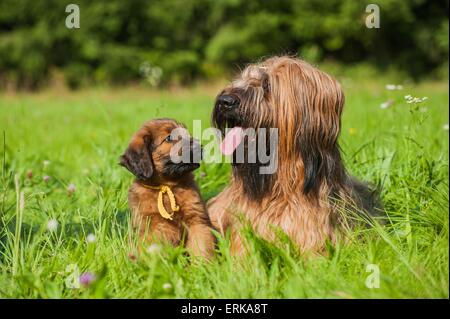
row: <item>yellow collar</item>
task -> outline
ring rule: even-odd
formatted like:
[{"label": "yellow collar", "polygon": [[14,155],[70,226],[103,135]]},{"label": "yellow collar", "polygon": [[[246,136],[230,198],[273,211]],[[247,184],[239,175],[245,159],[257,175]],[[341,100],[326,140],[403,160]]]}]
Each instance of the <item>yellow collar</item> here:
[{"label": "yellow collar", "polygon": [[[150,189],[159,190],[158,198],[157,202],[158,206],[158,210],[160,214],[163,218],[172,220],[173,218],[172,217],[174,213],[175,212],[179,211],[180,207],[176,204],[176,200],[174,195],[172,191],[169,186],[164,185],[156,186],[148,185],[141,183],[139,184],[143,186],[144,187]],[[167,193],[170,203],[172,211],[172,213],[168,213],[164,206],[163,201],[163,193]]]}]

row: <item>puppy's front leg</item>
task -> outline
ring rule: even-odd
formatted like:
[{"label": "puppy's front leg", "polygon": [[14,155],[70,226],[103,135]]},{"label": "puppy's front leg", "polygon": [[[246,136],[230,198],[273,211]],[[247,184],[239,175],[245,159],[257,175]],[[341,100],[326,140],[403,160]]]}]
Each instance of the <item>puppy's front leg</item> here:
[{"label": "puppy's front leg", "polygon": [[212,233],[211,228],[204,224],[193,224],[188,227],[188,234],[186,243],[186,247],[189,253],[193,256],[201,256],[209,259],[213,254],[215,242],[215,238]]}]

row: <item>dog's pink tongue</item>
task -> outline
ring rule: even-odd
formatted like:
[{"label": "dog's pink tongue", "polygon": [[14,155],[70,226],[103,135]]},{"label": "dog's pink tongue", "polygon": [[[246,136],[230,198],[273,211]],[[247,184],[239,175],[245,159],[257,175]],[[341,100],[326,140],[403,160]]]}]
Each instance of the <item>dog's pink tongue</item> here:
[{"label": "dog's pink tongue", "polygon": [[233,127],[233,128],[228,131],[228,132],[225,136],[220,146],[220,150],[224,155],[228,155],[232,154],[239,145],[241,142],[243,129],[240,127]]}]

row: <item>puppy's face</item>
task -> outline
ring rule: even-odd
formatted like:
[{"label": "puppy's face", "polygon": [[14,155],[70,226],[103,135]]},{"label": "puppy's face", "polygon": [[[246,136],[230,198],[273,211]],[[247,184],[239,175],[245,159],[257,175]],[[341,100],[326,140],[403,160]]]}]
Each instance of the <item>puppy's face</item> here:
[{"label": "puppy's face", "polygon": [[154,181],[175,180],[198,168],[201,157],[201,148],[199,143],[190,137],[186,129],[179,123],[170,119],[156,119],[145,123],[142,128],[137,131],[132,138],[127,149],[120,159],[120,165],[125,167],[139,179],[145,181]]}]

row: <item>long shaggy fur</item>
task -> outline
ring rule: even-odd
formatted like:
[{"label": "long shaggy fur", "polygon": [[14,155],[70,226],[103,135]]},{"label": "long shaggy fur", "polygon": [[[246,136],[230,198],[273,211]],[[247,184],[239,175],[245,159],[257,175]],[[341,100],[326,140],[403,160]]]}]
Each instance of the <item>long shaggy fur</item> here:
[{"label": "long shaggy fur", "polygon": [[240,103],[233,112],[223,112],[216,103],[212,117],[213,124],[224,131],[225,127],[240,126],[244,128],[278,128],[279,139],[278,150],[278,167],[276,173],[269,175],[259,175],[259,165],[254,163],[233,164],[233,177],[230,185],[208,203],[208,209],[213,225],[223,233],[231,229],[232,251],[240,254],[244,248],[238,231],[242,225],[237,215],[242,214],[258,234],[269,240],[274,238],[273,226],[281,228],[302,250],[317,252],[322,250],[327,240],[334,241],[337,234],[336,230],[347,223],[340,212],[348,207],[374,214],[377,200],[366,185],[355,180],[347,174],[341,159],[338,138],[341,126],[341,116],[344,104],[344,94],[338,82],[329,75],[298,59],[284,56],[270,58],[258,64],[249,65],[236,79],[219,94],[234,96]]}]

